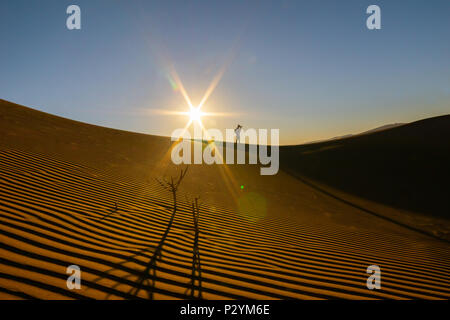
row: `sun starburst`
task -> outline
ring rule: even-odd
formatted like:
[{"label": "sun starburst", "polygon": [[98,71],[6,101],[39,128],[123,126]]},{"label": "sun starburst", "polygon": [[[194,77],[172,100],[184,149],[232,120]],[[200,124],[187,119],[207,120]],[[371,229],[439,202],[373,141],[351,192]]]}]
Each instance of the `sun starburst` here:
[{"label": "sun starburst", "polygon": [[201,117],[203,114],[199,107],[195,107],[197,108],[191,108],[191,110],[189,112],[189,116],[191,121],[201,121]]}]

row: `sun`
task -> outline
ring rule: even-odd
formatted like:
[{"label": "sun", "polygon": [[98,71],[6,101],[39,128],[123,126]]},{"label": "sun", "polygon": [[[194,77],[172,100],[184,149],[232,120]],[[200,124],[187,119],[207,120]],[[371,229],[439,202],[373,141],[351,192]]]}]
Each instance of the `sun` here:
[{"label": "sun", "polygon": [[191,121],[200,121],[203,114],[204,113],[200,111],[200,107],[193,107],[189,112],[189,116]]}]

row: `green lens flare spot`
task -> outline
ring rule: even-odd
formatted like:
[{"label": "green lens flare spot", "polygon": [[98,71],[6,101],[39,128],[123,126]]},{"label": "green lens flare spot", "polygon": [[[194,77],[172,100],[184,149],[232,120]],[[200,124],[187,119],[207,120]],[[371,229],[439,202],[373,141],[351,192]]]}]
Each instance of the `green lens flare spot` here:
[{"label": "green lens flare spot", "polygon": [[240,188],[243,189],[244,189],[244,185],[241,185]]},{"label": "green lens flare spot", "polygon": [[255,222],[266,217],[267,213],[267,203],[265,198],[260,194],[251,191],[249,192],[242,193],[238,200],[238,211],[240,215],[246,219],[251,222]]}]

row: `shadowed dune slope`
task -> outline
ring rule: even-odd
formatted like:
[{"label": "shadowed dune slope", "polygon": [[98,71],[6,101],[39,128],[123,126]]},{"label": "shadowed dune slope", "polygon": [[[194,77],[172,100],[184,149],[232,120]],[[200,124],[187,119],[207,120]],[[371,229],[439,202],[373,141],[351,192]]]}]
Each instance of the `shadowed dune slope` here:
[{"label": "shadowed dune slope", "polygon": [[450,212],[448,208],[448,199],[450,175],[450,115],[427,119],[376,132],[354,136],[346,139],[299,146],[287,146],[282,148],[280,162],[282,167],[293,174],[309,178],[354,195],[393,207],[432,216],[450,219]]},{"label": "shadowed dune slope", "polygon": [[[306,299],[344,298],[357,299],[413,298],[446,299],[450,297],[450,255],[448,242],[438,240],[392,222],[375,217],[353,206],[348,205],[283,172],[271,177],[259,176],[259,166],[249,165],[242,166],[192,165],[182,183],[173,224],[167,229],[174,208],[170,193],[159,185],[154,179],[176,174],[177,169],[164,157],[170,146],[170,139],[98,127],[53,116],[0,100],[0,298],[7,299],[105,299],[141,298],[170,299],[197,297],[201,294],[206,299],[234,299],[238,298],[275,299],[295,298]],[[191,200],[200,195],[198,246],[200,255],[201,283],[197,280],[193,287],[194,244],[196,240]],[[66,267],[74,264],[80,266],[82,273],[82,289],[69,291],[66,286]],[[366,289],[367,267],[373,264],[380,265],[382,272],[382,290]],[[151,258],[163,238],[160,255]]]}]

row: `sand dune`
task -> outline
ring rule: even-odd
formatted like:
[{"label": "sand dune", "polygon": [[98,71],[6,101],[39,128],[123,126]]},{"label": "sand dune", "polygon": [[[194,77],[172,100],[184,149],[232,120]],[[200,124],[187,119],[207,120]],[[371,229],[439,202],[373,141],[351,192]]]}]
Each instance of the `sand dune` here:
[{"label": "sand dune", "polygon": [[[450,252],[448,243],[390,221],[376,217],[336,199],[284,172],[274,176],[259,176],[259,166],[229,166],[226,171],[222,166],[192,165],[181,185],[173,224],[167,229],[173,210],[172,196],[154,179],[177,174],[178,169],[164,158],[170,146],[170,139],[98,127],[53,116],[0,100],[0,298],[5,299],[124,299],[132,298],[181,299],[201,296],[206,299],[318,299],[337,298],[360,299],[448,299],[450,295]],[[193,221],[192,200],[200,196],[198,245],[200,254],[201,284],[192,285],[192,270],[195,262],[193,249],[196,235]],[[82,289],[69,291],[66,286],[66,267],[74,264],[80,266],[82,273]],[[366,268],[374,263],[382,269],[382,290],[366,289]],[[157,260],[151,260],[158,244],[163,248]]]},{"label": "sand dune", "polygon": [[426,119],[380,131],[370,132],[344,139],[300,146],[285,146],[280,154],[284,158],[279,162],[286,170],[297,173],[336,188],[358,196],[401,209],[418,212],[431,216],[450,219],[449,211],[444,209],[447,205],[448,183],[450,179],[450,171],[448,167],[450,158],[450,114],[437,117]]}]

